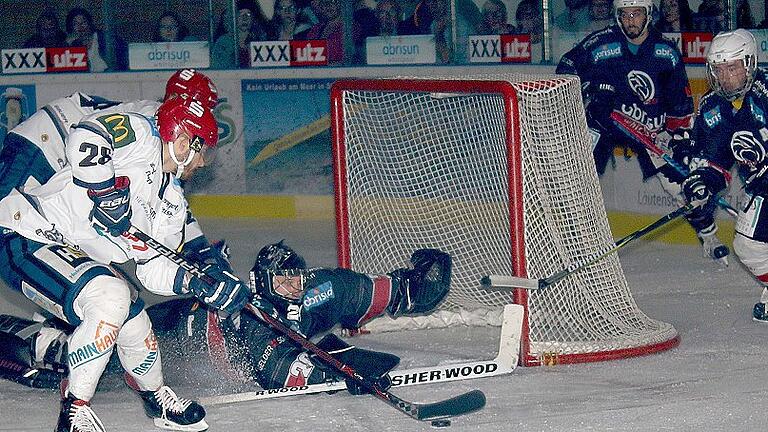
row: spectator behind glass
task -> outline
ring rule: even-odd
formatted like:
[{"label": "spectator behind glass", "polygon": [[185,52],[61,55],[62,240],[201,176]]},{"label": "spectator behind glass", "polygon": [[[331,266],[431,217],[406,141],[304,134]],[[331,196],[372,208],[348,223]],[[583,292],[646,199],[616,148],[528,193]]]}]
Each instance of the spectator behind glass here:
[{"label": "spectator behind glass", "polygon": [[52,8],[45,8],[36,21],[36,33],[26,40],[23,46],[25,48],[66,47],[66,34],[61,30],[56,13]]},{"label": "spectator behind glass", "polygon": [[613,0],[589,0],[589,17],[590,21],[589,24],[585,30],[591,32],[603,29],[615,23],[615,18],[613,12]]},{"label": "spectator behind glass", "polygon": [[578,32],[583,31],[590,25],[590,6],[589,0],[565,0],[566,10],[557,16],[555,20],[555,26],[559,31],[566,32]]},{"label": "spectator behind glass", "polygon": [[[542,38],[543,38],[543,17],[539,10],[538,0],[522,0],[518,5],[516,11],[517,32],[520,34],[529,34],[532,46],[532,59],[540,59]],[[539,56],[534,55],[538,44],[538,48]]]},{"label": "spectator behind glass", "polygon": [[376,10],[376,15],[378,22],[379,29],[378,36],[396,36],[401,34],[402,11],[399,2],[396,0],[381,0],[377,3]]},{"label": "spectator behind glass", "polygon": [[344,58],[343,35],[344,24],[341,12],[341,0],[312,0],[311,5],[312,11],[318,20],[318,23],[311,27],[304,35],[304,39],[319,39],[327,41],[328,60],[329,64],[338,64],[342,62]]},{"label": "spectator behind glass", "polygon": [[482,18],[477,29],[477,33],[483,35],[492,35],[511,34],[515,32],[515,27],[507,22],[507,9],[505,4],[500,0],[486,0],[482,8]]},{"label": "spectator behind glass", "polygon": [[413,15],[403,22],[403,34],[432,34],[434,37],[436,48],[437,63],[446,63],[450,61],[452,56],[452,47],[449,42],[451,39],[450,34],[451,24],[450,5],[449,0],[422,0],[416,6]]},{"label": "spectator behind glass", "polygon": [[217,36],[211,50],[211,67],[219,69],[246,68],[250,67],[250,42],[266,40],[266,32],[267,22],[259,5],[251,0],[237,0],[236,28],[234,32],[228,30],[229,22],[226,18],[227,14],[223,15],[216,32]]},{"label": "spectator behind glass", "polygon": [[736,7],[736,28],[749,29],[755,28],[755,20],[752,14],[750,6],[748,0],[739,0],[739,1]]},{"label": "spectator behind glass", "polygon": [[693,30],[693,13],[688,3],[688,0],[661,0],[660,6],[661,18],[657,25],[658,29],[662,32],[684,32]]},{"label": "spectator behind glass", "polygon": [[726,8],[724,2],[726,0],[703,0],[698,9],[698,13],[695,14],[693,19],[695,31],[708,32],[716,34],[727,29],[727,25]]},{"label": "spectator behind glass", "polygon": [[268,40],[292,40],[300,33],[309,29],[309,25],[300,11],[295,0],[275,0],[273,11],[273,16],[268,26],[267,36]]},{"label": "spectator behind glass", "polygon": [[111,41],[114,51],[115,61],[107,61],[107,42],[103,32],[95,28],[91,14],[83,8],[73,8],[68,13],[66,19],[66,28],[67,34],[66,43],[70,46],[87,46],[89,67],[91,72],[101,72],[107,70],[123,70],[127,69],[128,58],[127,53],[127,44],[121,39],[116,37]]},{"label": "spectator behind glass", "polygon": [[166,11],[159,18],[153,37],[153,42],[178,42],[191,40],[189,36],[189,32],[186,26],[182,24],[178,16],[174,12]]}]

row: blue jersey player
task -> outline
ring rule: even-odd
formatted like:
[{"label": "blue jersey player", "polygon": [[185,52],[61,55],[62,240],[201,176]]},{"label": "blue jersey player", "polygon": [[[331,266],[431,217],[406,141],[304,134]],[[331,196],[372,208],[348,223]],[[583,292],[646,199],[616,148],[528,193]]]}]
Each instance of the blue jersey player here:
[{"label": "blue jersey player", "polygon": [[[600,136],[593,150],[598,174],[602,175],[616,145],[636,152],[644,180],[656,177],[666,192],[682,203],[680,184],[688,172],[680,165],[692,150],[690,135],[693,117],[693,102],[686,72],[680,54],[674,42],[666,39],[651,24],[652,0],[614,0],[616,24],[591,34],[561,58],[556,73],[577,75],[581,78],[588,126]],[[727,265],[728,248],[722,244],[716,236],[717,227],[714,220],[714,206],[709,206],[690,213],[687,217],[703,245],[705,254],[720,263]],[[658,138],[645,143],[633,137],[623,123],[616,118],[642,127]]]},{"label": "blue jersey player", "polygon": [[[711,90],[702,98],[695,122],[693,137],[700,152],[692,158],[690,174],[683,184],[683,191],[689,202],[699,206],[711,205],[712,199],[727,186],[731,179],[730,170],[734,165],[738,165],[739,177],[743,180],[746,197],[746,206],[740,210],[737,221],[734,249],[739,259],[765,288],[768,284],[768,213],[761,208],[768,193],[768,119],[768,76],[765,70],[757,68],[757,48],[754,36],[746,30],[740,29],[719,34],[714,38],[707,56],[707,75]],[[753,315],[756,320],[768,322],[766,307],[768,300],[768,289],[764,289],[761,301],[755,305]]]}]

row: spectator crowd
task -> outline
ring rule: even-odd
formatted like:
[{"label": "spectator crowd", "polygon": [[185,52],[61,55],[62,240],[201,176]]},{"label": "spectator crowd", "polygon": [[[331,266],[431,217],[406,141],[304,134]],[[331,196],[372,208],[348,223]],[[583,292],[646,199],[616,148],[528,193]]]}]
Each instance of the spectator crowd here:
[{"label": "spectator crowd", "polygon": [[[34,32],[20,45],[5,48],[28,48],[82,46],[87,49],[90,72],[122,71],[128,68],[128,42],[169,43],[191,41],[209,41],[211,69],[250,68],[251,41],[326,40],[328,62],[332,65],[366,64],[366,39],[373,36],[388,37],[412,35],[432,35],[438,63],[454,63],[466,60],[466,40],[471,35],[528,34],[534,51],[540,52],[544,42],[544,22],[540,0],[238,0],[224,2],[214,12],[215,17],[191,28],[189,19],[201,20],[182,7],[153,14],[151,27],[145,32],[126,31],[130,24],[105,25],[108,20],[122,17],[94,17],[93,12],[79,7],[64,11],[50,4],[41,10],[34,23]],[[768,28],[768,22],[756,23],[749,0],[734,0],[733,18],[728,10],[726,0],[703,0],[694,11],[687,0],[660,0],[654,12],[654,25],[663,32],[695,31],[716,33],[728,29],[732,19],[741,28]],[[562,0],[551,3],[552,37],[558,38],[558,32],[589,33],[615,23],[612,0]]]}]

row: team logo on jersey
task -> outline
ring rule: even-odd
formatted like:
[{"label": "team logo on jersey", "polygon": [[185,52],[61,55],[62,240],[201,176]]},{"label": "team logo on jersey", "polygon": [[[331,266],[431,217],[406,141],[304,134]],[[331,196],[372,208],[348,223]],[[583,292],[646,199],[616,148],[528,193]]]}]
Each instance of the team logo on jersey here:
[{"label": "team logo on jersey", "polygon": [[329,281],[307,291],[304,296],[303,303],[304,307],[308,310],[320,306],[329,300],[334,297],[333,284]]},{"label": "team logo on jersey", "polygon": [[702,117],[704,118],[706,125],[710,128],[712,128],[718,124],[722,120],[722,116],[718,105],[711,110],[703,113]]},{"label": "team logo on jersey", "polygon": [[673,67],[675,67],[679,61],[679,58],[675,51],[669,46],[664,44],[655,44],[654,49],[654,56],[658,58],[666,59],[670,60]]},{"label": "team logo on jersey", "polygon": [[306,385],[309,377],[315,367],[313,363],[311,362],[307,353],[300,353],[292,363],[289,368],[289,375],[286,380],[285,387],[300,386]]},{"label": "team logo on jersey", "polygon": [[621,55],[621,45],[618,43],[612,43],[610,44],[605,44],[597,47],[592,53],[593,62],[596,63],[599,61],[622,56]]},{"label": "team logo on jersey", "polygon": [[741,163],[753,168],[762,163],[766,158],[766,151],[761,142],[749,131],[737,131],[732,137],[730,145],[735,159]]},{"label": "team logo on jersey", "polygon": [[643,71],[633,70],[628,73],[627,77],[628,83],[632,91],[646,104],[652,101],[655,97],[655,87],[653,81],[649,75]]}]

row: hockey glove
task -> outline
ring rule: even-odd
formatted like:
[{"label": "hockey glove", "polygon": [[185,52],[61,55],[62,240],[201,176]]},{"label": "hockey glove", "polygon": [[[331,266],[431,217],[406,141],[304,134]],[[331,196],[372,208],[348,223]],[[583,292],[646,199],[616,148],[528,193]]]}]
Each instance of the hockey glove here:
[{"label": "hockey glove", "polygon": [[113,236],[119,236],[130,228],[132,212],[130,205],[130,182],[128,177],[122,176],[115,178],[114,186],[100,191],[92,190],[87,191],[88,196],[94,203],[94,207],[90,213],[89,218],[94,224],[107,231]]},{"label": "hockey glove", "polygon": [[679,129],[675,131],[663,131],[658,134],[656,138],[656,144],[664,151],[672,156],[675,161],[687,166],[690,159],[694,152],[694,143],[691,138],[688,130],[683,129]]},{"label": "hockey glove", "polygon": [[197,298],[210,307],[221,310],[226,313],[231,314],[241,310],[249,300],[250,295],[250,291],[247,286],[231,273],[216,265],[210,265],[203,268],[203,271],[214,279],[214,284],[210,285],[204,281],[194,276],[189,279],[188,288]]},{"label": "hockey glove", "polygon": [[682,191],[687,202],[698,208],[703,208],[713,200],[718,192],[725,188],[725,182],[721,174],[710,168],[702,168],[694,171],[682,182]]},{"label": "hockey glove", "polygon": [[[342,363],[351,367],[362,376],[378,384],[381,389],[387,390],[391,387],[392,383],[388,373],[399,364],[400,358],[393,354],[363,349],[350,345],[338,338],[335,334],[329,333],[316,344]],[[351,379],[344,377],[348,392],[354,395],[367,394],[371,392]]]},{"label": "hockey glove", "polygon": [[758,195],[764,195],[768,190],[768,163],[759,169],[750,174],[748,178],[745,181],[745,191],[751,195],[755,196]]},{"label": "hockey glove", "polygon": [[607,84],[601,84],[593,83],[587,88],[585,98],[584,96],[586,114],[589,126],[601,132],[609,131],[612,124],[610,116],[614,109],[616,98],[616,92],[614,86]]},{"label": "hockey glove", "polygon": [[185,244],[182,253],[183,256],[204,266],[209,265],[216,265],[225,271],[232,273],[234,272],[229,261],[230,255],[229,247],[224,240],[220,240],[212,244],[208,245],[204,236],[201,236]]}]

